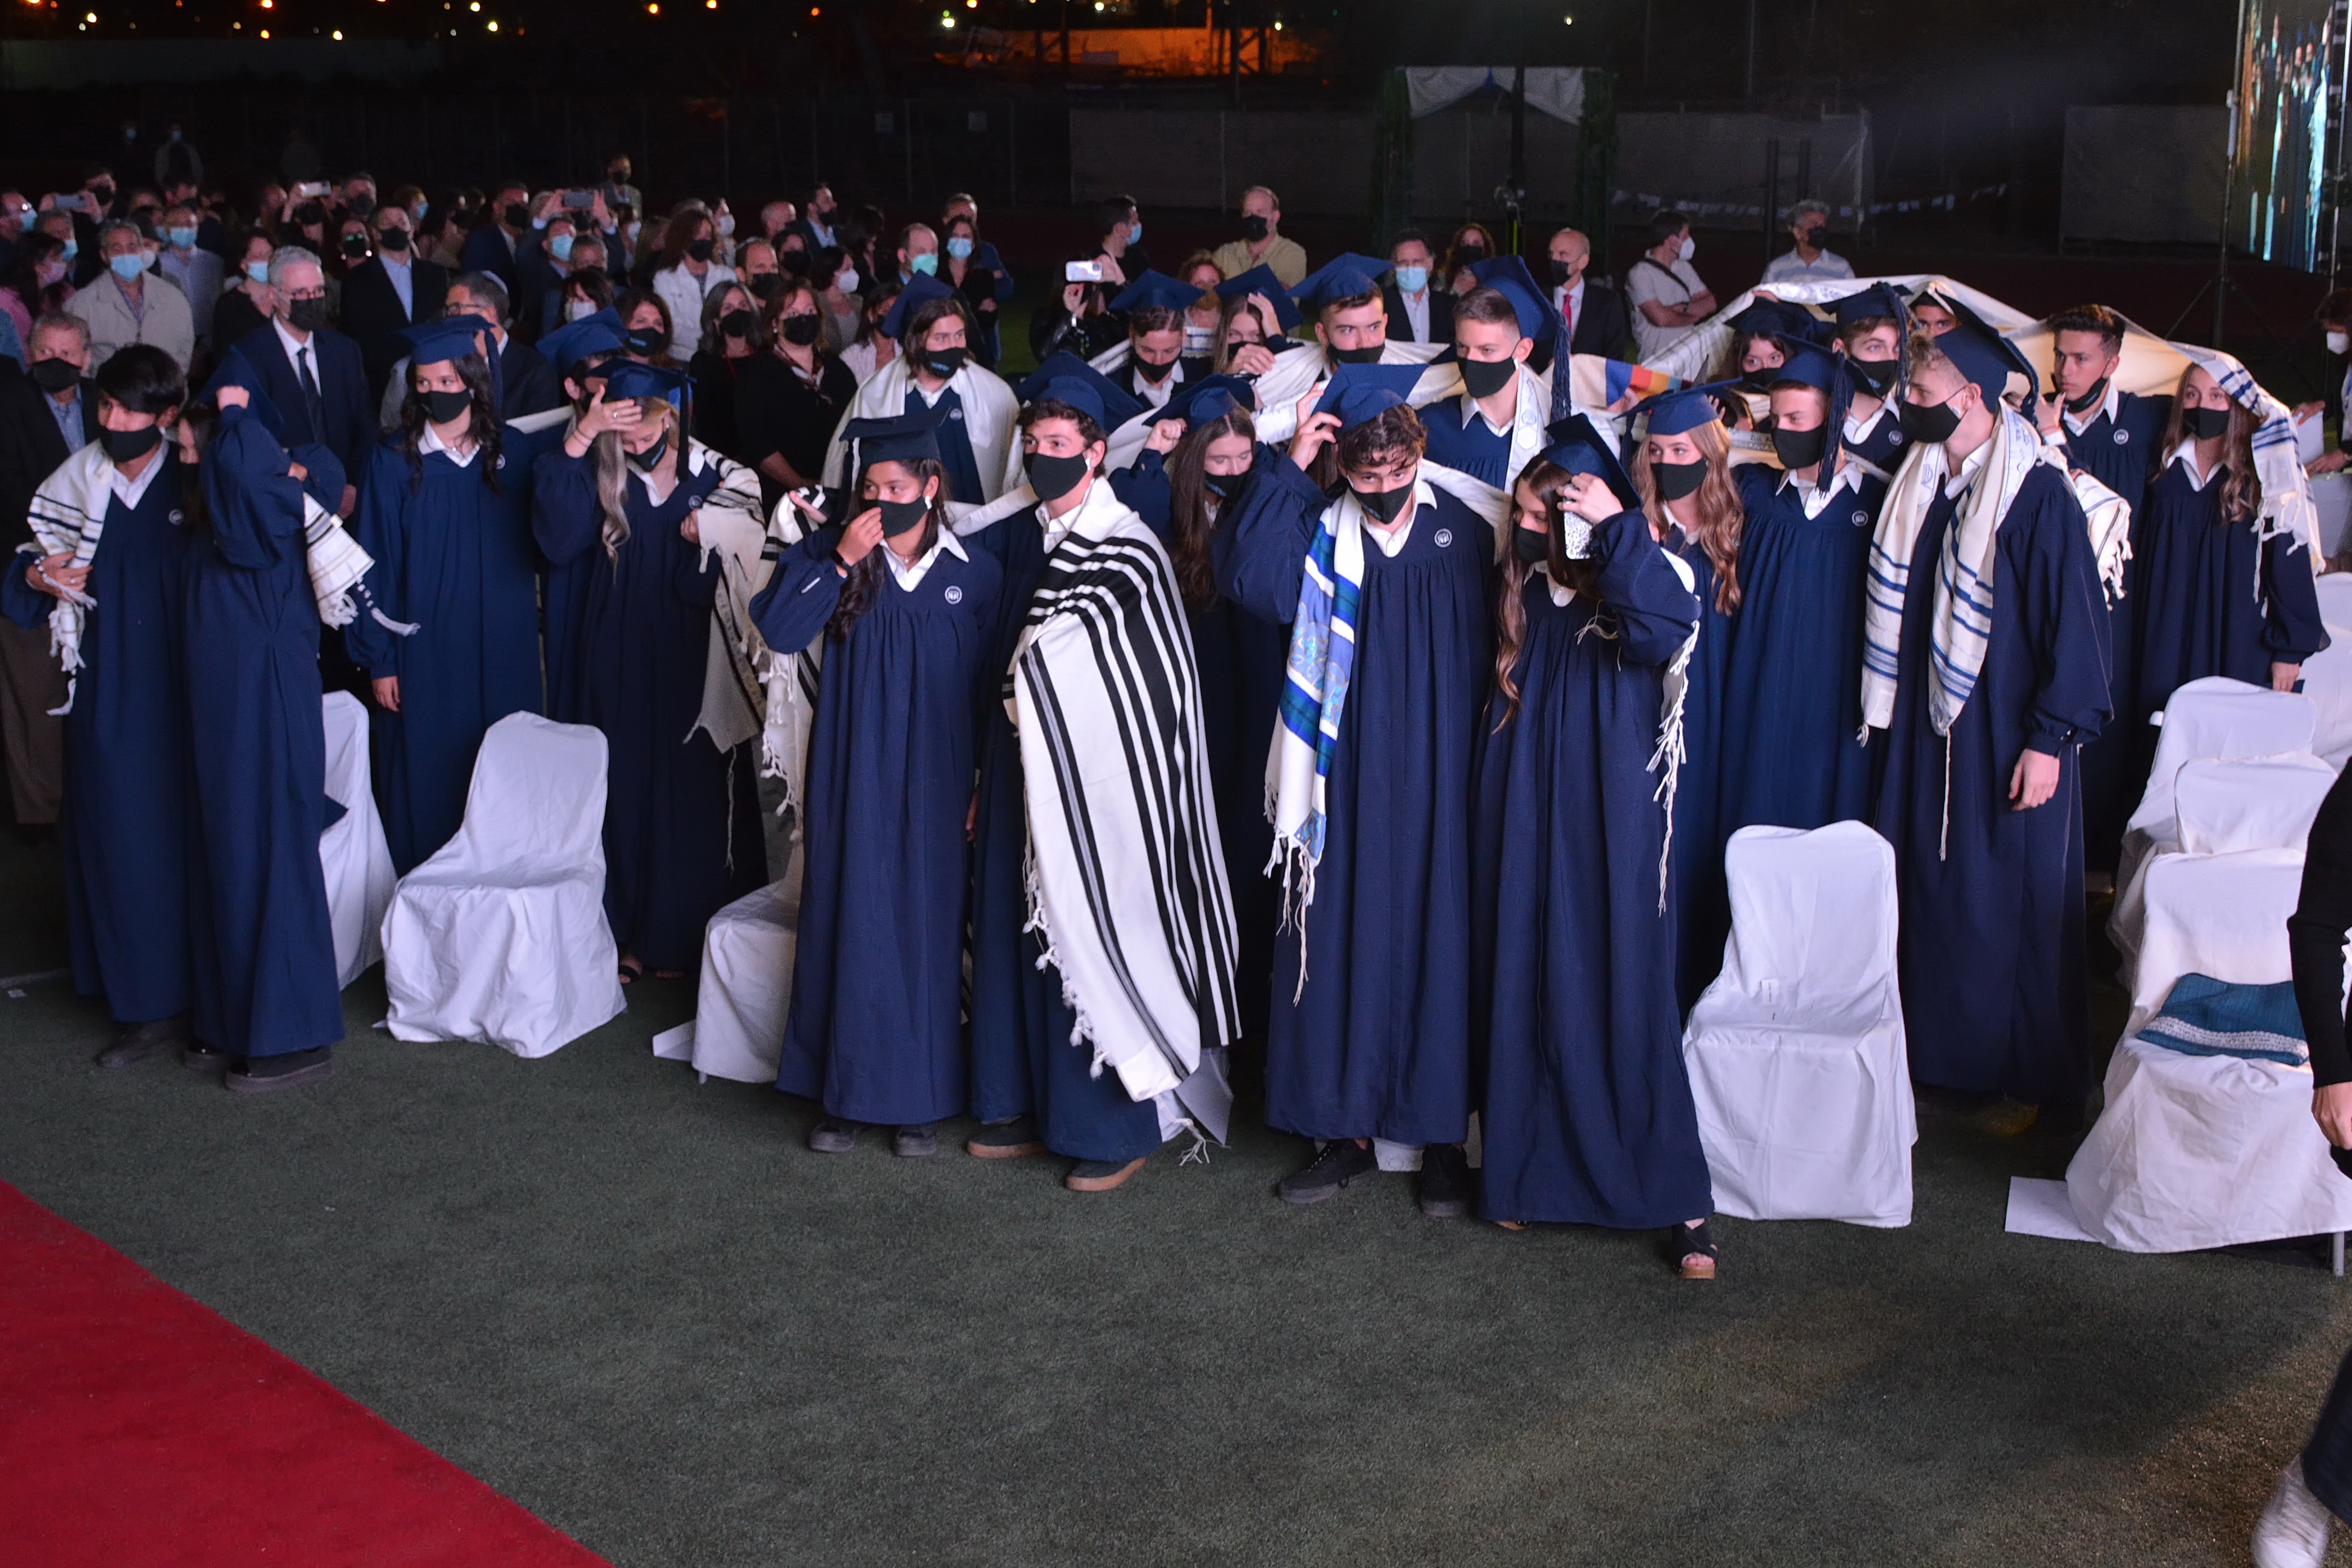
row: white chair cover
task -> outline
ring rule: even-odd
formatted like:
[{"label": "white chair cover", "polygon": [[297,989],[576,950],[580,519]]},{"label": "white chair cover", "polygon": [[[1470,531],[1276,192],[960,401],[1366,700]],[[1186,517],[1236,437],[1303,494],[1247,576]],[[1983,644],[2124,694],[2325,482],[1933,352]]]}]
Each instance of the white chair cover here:
[{"label": "white chair cover", "polygon": [[714,914],[707,925],[690,1061],[698,1074],[737,1081],[774,1084],[792,988],[801,884],[801,858],[796,846],[783,877],[731,902]]},{"label": "white chair cover", "polygon": [[2176,776],[2176,822],[2180,852],[2195,855],[2223,854],[2252,849],[2303,848],[2317,810],[2336,778],[2335,770],[2308,752],[2245,759],[2200,759],[2184,764]]},{"label": "white chair cover", "polygon": [[346,987],[383,956],[380,929],[396,879],[372,788],[368,716],[362,704],[348,692],[327,692],[322,706],[326,756],[326,792],[345,813],[321,835],[320,846],[341,988]]},{"label": "white chair cover", "polygon": [[2149,862],[2145,879],[2145,921],[2137,965],[2126,973],[2134,1005],[2125,1037],[2137,1035],[2156,1015],[2177,979],[2192,972],[2235,984],[2273,984],[2292,977],[2285,926],[2299,899],[2304,851],[2300,846],[2216,855],[2166,854]]},{"label": "white chair cover", "polygon": [[[2330,626],[2340,625],[2352,626],[2352,572],[2327,572],[2316,576],[2315,588],[2321,617]],[[2328,487],[2329,494],[2339,509],[2347,496],[2352,496],[2352,479],[2341,484]],[[2320,501],[2320,489],[2315,484],[2315,501]],[[2322,510],[2326,511],[2326,502],[2321,502]]]},{"label": "white chair cover", "polygon": [[470,785],[463,825],[452,841],[400,881],[383,929],[390,1031],[401,1040],[485,1040],[524,1057],[544,1056],[613,1018],[624,1009],[615,944],[601,904],[605,870],[600,837],[606,794],[606,742],[599,731],[518,712],[498,721],[484,737]]},{"label": "white chair cover", "polygon": [[[2311,750],[2339,772],[2352,757],[2352,607],[2347,607],[2344,620],[2327,622],[2331,646],[2306,659],[2302,666],[2305,695],[2313,702],[2315,715],[2315,730]],[[2352,585],[2352,573],[2331,574],[2331,578]]]},{"label": "white chair cover", "polygon": [[1684,1047],[1718,1210],[1745,1218],[1825,1218],[1876,1226],[1907,1226],[1912,1213],[1911,1152],[1916,1124],[1896,970],[1897,901],[1894,855],[1887,843],[1865,825],[1848,821],[1810,832],[1759,826],[1735,834],[1726,854],[1734,925],[1722,971],[1691,1014]]}]

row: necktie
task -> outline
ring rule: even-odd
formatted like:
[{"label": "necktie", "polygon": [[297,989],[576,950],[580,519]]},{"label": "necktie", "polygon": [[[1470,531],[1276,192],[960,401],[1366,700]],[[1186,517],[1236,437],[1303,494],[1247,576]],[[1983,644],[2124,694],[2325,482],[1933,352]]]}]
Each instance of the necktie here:
[{"label": "necktie", "polygon": [[1562,289],[1560,295],[1560,308],[1563,318],[1563,344],[1572,341],[1574,322],[1572,285]]},{"label": "necktie", "polygon": [[298,351],[298,368],[301,390],[313,439],[322,441],[325,437],[323,405],[319,385],[310,365],[310,347],[306,344]]}]

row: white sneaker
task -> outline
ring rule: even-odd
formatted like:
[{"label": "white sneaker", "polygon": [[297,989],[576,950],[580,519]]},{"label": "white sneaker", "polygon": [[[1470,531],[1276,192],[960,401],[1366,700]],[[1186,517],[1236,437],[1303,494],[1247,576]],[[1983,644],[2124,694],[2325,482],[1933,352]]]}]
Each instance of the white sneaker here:
[{"label": "white sneaker", "polygon": [[2286,1468],[2277,1487],[2255,1525],[2251,1547],[2255,1568],[2319,1568],[2326,1558],[2333,1520],[2329,1511],[2306,1487],[2299,1457]]}]

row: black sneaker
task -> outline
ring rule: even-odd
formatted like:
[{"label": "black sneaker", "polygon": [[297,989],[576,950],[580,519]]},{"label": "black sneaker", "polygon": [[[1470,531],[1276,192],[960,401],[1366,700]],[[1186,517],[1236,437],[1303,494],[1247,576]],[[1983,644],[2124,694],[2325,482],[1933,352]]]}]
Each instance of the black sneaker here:
[{"label": "black sneaker", "polygon": [[903,1158],[928,1158],[937,1153],[940,1141],[932,1125],[926,1124],[919,1126],[900,1126],[894,1131],[893,1151],[896,1156]]},{"label": "black sneaker", "polygon": [[976,1157],[992,1159],[1021,1157],[1042,1152],[1045,1147],[1029,1118],[1019,1117],[1007,1121],[985,1125],[967,1142],[967,1152]]},{"label": "black sneaker", "polygon": [[224,1087],[231,1092],[245,1095],[269,1093],[331,1080],[333,1072],[331,1047],[323,1047],[288,1054],[251,1058],[235,1063],[224,1077]]},{"label": "black sneaker", "polygon": [[168,1048],[177,1047],[189,1037],[189,1023],[184,1015],[143,1023],[128,1026],[110,1047],[99,1053],[93,1060],[100,1068],[118,1069],[131,1067]]},{"label": "black sneaker", "polygon": [[1419,1207],[1425,1215],[1443,1218],[1463,1216],[1469,1212],[1472,1195],[1472,1180],[1464,1150],[1453,1144],[1432,1145],[1424,1150],[1418,1186]]},{"label": "black sneaker", "polygon": [[855,1148],[856,1124],[845,1120],[828,1116],[821,1119],[811,1130],[806,1140],[808,1149],[822,1153],[847,1153]]},{"label": "black sneaker", "polygon": [[1354,1140],[1343,1138],[1328,1142],[1309,1166],[1279,1183],[1277,1195],[1292,1205],[1307,1205],[1328,1199],[1354,1180],[1377,1172],[1377,1157],[1370,1148],[1360,1145]]}]

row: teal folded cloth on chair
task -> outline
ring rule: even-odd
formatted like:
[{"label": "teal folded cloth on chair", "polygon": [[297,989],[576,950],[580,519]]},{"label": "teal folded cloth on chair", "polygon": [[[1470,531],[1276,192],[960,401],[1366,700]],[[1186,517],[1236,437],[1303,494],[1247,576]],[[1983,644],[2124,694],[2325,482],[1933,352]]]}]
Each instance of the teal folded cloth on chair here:
[{"label": "teal folded cloth on chair", "polygon": [[2175,982],[2158,1016],[2140,1032],[2141,1038],[2185,1054],[2200,1056],[2233,1056],[2299,1068],[2308,1066],[2308,1052],[2291,982],[2255,985],[2230,984],[2199,973],[2189,973]]}]

